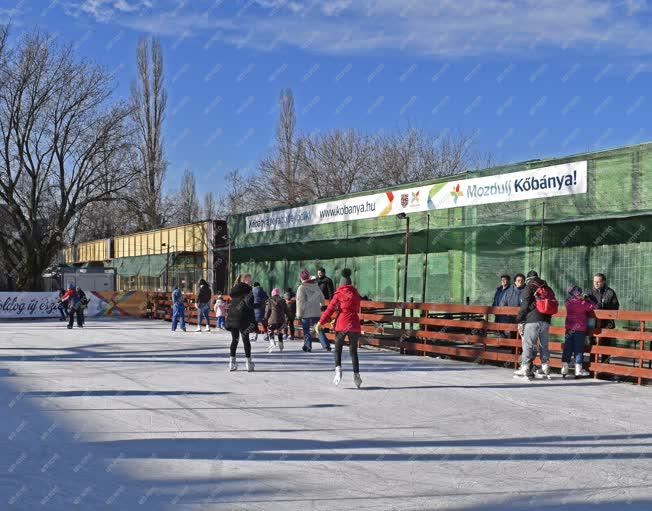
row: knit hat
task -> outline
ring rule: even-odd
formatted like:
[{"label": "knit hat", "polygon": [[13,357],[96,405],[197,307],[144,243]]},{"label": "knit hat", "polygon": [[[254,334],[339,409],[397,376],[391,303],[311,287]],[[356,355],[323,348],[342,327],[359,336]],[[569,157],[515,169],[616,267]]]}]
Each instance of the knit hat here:
[{"label": "knit hat", "polygon": [[280,292],[279,288],[274,288],[271,293],[272,296],[280,296]]},{"label": "knit hat", "polygon": [[351,270],[347,268],[345,268],[341,271],[342,276],[339,283],[340,286],[352,285],[351,276]]},{"label": "knit hat", "polygon": [[530,270],[527,274],[527,279],[534,278],[538,278],[539,276],[537,272],[533,270]]},{"label": "knit hat", "polygon": [[310,276],[310,272],[306,269],[305,269],[301,271],[299,276],[301,281],[302,282],[309,281],[311,277]]},{"label": "knit hat", "polygon": [[69,290],[73,290],[75,289],[75,285],[73,283],[69,283],[68,288]]},{"label": "knit hat", "polygon": [[292,296],[291,293],[287,292],[284,295],[284,299],[287,300],[291,300]]},{"label": "knit hat", "polygon": [[581,296],[583,292],[581,288],[577,286],[572,286],[567,289],[567,290],[569,297],[577,297]]}]

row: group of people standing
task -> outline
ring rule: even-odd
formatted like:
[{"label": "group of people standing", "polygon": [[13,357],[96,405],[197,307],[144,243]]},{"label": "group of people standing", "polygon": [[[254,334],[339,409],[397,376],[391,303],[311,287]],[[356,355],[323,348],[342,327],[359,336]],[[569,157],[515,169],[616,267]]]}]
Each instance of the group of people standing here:
[{"label": "group of people standing", "polygon": [[67,290],[60,289],[59,294],[59,298],[58,309],[60,313],[60,321],[68,321],[67,328],[72,329],[76,318],[78,327],[83,329],[85,321],[84,311],[87,306],[89,301],[84,291],[79,287],[72,283],[70,283]]},{"label": "group of people standing", "polygon": [[[513,375],[518,378],[550,377],[550,354],[548,346],[551,318],[557,311],[558,303],[553,291],[547,283],[539,277],[536,271],[530,271],[526,276],[520,273],[515,275],[514,284],[510,285],[510,275],[501,275],[501,284],[496,290],[492,306],[497,307],[520,307],[517,316],[505,316],[497,315],[495,319],[497,323],[516,323],[521,337],[522,347],[521,366]],[[578,285],[572,285],[567,289],[565,331],[561,373],[564,377],[569,374],[570,363],[574,361],[575,378],[590,375],[583,367],[583,361],[587,332],[591,326],[589,315],[595,309],[612,310],[619,310],[619,303],[615,291],[606,285],[606,276],[601,273],[595,273],[592,288],[587,294]],[[540,347],[541,369],[536,373],[532,365],[537,353],[537,346]],[[614,321],[605,321],[602,328],[615,328]]]}]

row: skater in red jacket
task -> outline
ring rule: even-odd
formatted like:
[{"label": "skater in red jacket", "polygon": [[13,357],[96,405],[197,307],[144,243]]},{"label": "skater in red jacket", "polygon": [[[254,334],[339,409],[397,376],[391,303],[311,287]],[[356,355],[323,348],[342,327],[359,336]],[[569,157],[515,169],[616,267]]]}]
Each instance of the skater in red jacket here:
[{"label": "skater in red jacket", "polygon": [[357,351],[361,329],[359,316],[361,297],[351,281],[351,270],[346,268],[342,270],[342,276],[339,286],[325,311],[314,329],[319,330],[321,325],[329,322],[334,313],[338,313],[334,328],[335,334],[335,371],[334,384],[338,385],[341,380],[341,357],[345,336],[349,341],[349,349],[353,368],[355,384],[359,389],[362,383],[359,372],[359,363]]}]

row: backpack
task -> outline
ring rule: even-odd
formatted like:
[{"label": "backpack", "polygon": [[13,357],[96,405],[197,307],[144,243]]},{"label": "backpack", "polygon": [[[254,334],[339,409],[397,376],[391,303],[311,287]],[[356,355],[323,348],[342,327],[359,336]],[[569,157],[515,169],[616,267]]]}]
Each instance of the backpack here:
[{"label": "backpack", "polygon": [[535,308],[539,313],[552,316],[558,312],[559,304],[552,289],[549,286],[545,285],[538,286],[534,294],[535,300]]}]

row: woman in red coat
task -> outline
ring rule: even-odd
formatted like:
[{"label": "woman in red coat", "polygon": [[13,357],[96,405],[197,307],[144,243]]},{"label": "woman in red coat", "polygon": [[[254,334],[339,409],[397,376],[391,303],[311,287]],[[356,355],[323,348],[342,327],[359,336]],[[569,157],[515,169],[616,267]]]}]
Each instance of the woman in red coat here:
[{"label": "woman in red coat", "polygon": [[321,325],[329,322],[334,313],[338,313],[334,328],[335,334],[335,360],[336,366],[335,371],[334,384],[338,385],[341,380],[341,357],[345,336],[349,341],[349,348],[354,374],[354,382],[359,389],[362,383],[359,373],[359,363],[357,351],[359,338],[361,333],[360,320],[359,315],[361,298],[351,281],[351,270],[345,267],[342,271],[342,277],[338,288],[315,328],[319,330]]}]

